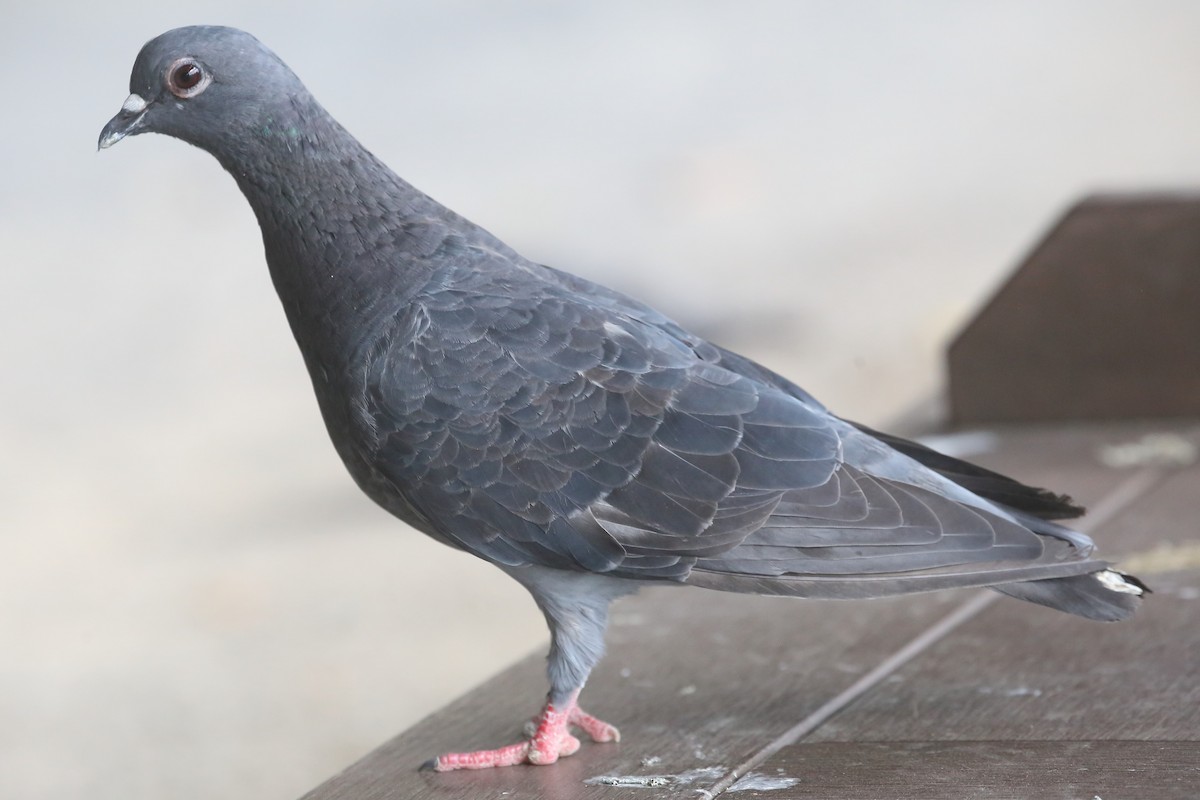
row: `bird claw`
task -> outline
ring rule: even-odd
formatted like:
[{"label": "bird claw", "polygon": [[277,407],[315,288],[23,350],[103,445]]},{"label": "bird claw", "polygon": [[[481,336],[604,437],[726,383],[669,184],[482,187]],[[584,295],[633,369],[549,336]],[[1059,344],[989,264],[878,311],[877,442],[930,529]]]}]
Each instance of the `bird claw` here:
[{"label": "bird claw", "polygon": [[[587,733],[592,741],[597,743],[620,742],[620,731],[614,726],[589,714],[576,705],[571,708],[568,715],[568,724],[576,727]],[[537,732],[540,716],[527,721],[522,727],[522,732],[527,739],[533,739]]]},{"label": "bird claw", "polygon": [[616,727],[587,713],[576,705],[571,708],[568,720],[570,724],[575,726],[587,733],[594,743],[620,742],[620,732]]},{"label": "bird claw", "polygon": [[431,759],[423,764],[421,768],[441,772],[463,769],[481,769],[515,765],[527,762],[533,741],[524,741],[493,750],[485,750],[462,753],[449,753]]},{"label": "bird claw", "polygon": [[560,758],[575,754],[581,746],[580,740],[567,730],[570,724],[582,730],[595,742],[618,742],[621,737],[617,728],[579,709],[572,696],[567,709],[559,710],[549,703],[540,715],[524,727],[528,740],[493,750],[445,754],[424,763],[420,768],[441,772],[463,769],[482,769],[527,763],[537,765],[553,764]]}]

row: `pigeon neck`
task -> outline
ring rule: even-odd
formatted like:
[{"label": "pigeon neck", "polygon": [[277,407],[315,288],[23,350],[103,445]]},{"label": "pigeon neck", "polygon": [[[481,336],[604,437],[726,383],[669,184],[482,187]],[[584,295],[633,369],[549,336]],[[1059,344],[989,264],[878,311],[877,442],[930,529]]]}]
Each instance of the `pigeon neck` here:
[{"label": "pigeon neck", "polygon": [[[239,148],[216,153],[219,160],[234,177],[258,217],[271,275],[296,337],[307,359],[316,358],[327,368],[333,368],[362,342],[348,339],[372,334],[384,318],[392,316],[426,283],[433,269],[428,259],[415,258],[403,239],[416,221],[474,238],[490,236],[403,181],[348,133],[313,100],[298,106],[294,98],[286,113],[277,112],[235,136]],[[331,321],[330,308],[338,308],[336,328]]]}]

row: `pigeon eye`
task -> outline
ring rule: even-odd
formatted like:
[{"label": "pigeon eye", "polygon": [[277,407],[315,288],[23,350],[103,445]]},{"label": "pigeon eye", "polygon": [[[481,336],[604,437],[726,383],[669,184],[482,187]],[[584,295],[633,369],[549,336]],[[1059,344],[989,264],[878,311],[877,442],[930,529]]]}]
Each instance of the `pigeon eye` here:
[{"label": "pigeon eye", "polygon": [[175,62],[168,68],[167,79],[168,87],[173,94],[182,99],[193,97],[203,91],[210,81],[208,73],[194,60],[186,57]]}]

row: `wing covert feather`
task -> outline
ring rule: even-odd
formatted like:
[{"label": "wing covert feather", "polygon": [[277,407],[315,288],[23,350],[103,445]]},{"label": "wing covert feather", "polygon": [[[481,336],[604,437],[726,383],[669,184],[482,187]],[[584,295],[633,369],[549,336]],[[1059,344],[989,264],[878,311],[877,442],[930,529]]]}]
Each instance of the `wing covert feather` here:
[{"label": "wing covert feather", "polygon": [[[390,322],[368,357],[360,415],[368,434],[373,477],[403,497],[408,519],[445,542],[505,565],[539,565],[631,577],[759,587],[772,580],[872,580],[876,586],[903,585],[907,575],[971,575],[1062,560],[1065,552],[986,501],[972,507],[938,492],[930,471],[913,460],[914,482],[897,477],[894,459],[885,474],[872,474],[870,459],[858,465],[846,455],[847,436],[868,436],[831,415],[800,388],[754,363],[693,336],[652,310],[574,277],[530,267],[528,273],[472,271],[437,279],[438,290],[419,297]],[[878,454],[855,439],[853,453]]]}]

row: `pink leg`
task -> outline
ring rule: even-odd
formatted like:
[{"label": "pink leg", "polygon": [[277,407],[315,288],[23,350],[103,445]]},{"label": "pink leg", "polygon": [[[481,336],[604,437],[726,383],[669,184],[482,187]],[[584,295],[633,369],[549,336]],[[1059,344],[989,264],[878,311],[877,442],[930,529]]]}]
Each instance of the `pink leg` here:
[{"label": "pink leg", "polygon": [[613,726],[582,711],[575,702],[579,692],[574,692],[563,708],[556,708],[550,701],[535,721],[536,726],[529,740],[496,749],[464,753],[452,753],[439,756],[422,766],[437,771],[448,771],[460,769],[480,769],[528,763],[539,765],[553,764],[559,758],[574,754],[580,747],[580,741],[568,731],[569,723],[578,726],[597,742],[619,741],[619,731]]}]

